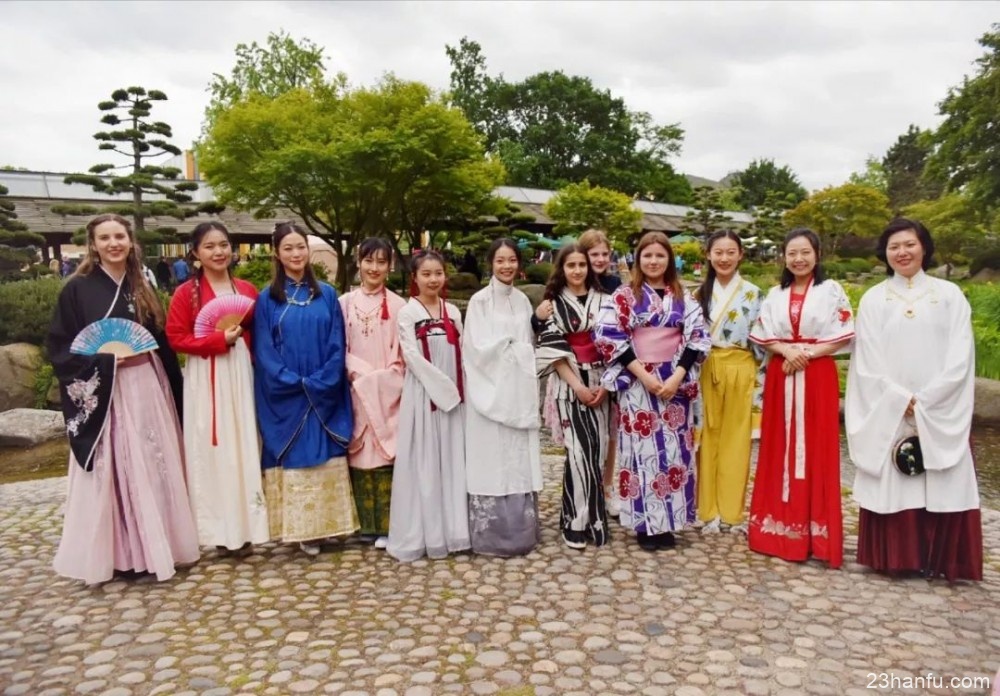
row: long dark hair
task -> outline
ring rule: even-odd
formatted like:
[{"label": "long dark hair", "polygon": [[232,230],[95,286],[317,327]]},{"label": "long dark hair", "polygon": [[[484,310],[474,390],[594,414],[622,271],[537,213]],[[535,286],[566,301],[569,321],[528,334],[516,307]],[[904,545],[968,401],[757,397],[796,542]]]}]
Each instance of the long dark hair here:
[{"label": "long dark hair", "polygon": [[[416,297],[420,294],[416,282],[416,275],[419,269],[426,261],[433,260],[441,264],[443,270],[446,268],[445,260],[441,254],[433,250],[422,250],[414,253],[411,258],[410,263],[410,278],[409,297]],[[438,296],[443,299],[446,297],[447,277]]]},{"label": "long dark hair", "polygon": [[[212,231],[220,231],[231,245],[231,236],[228,230],[221,222],[213,221],[201,222],[194,228],[190,235],[191,253],[196,255],[198,249],[205,236]],[[199,262],[194,264],[194,269],[191,280],[193,284],[192,293],[192,306],[196,313],[201,308],[200,287],[200,281],[204,274],[203,265]],[[231,275],[227,265],[226,272],[231,281]]]},{"label": "long dark hair", "polygon": [[523,265],[523,259],[521,251],[514,240],[506,237],[502,237],[493,241],[487,250],[486,257],[487,264],[492,268],[492,264],[497,251],[504,247],[510,248],[515,254],[518,264],[519,270]]},{"label": "long dark hair", "polygon": [[588,257],[581,244],[577,243],[572,243],[564,246],[559,250],[554,260],[554,266],[551,274],[547,282],[544,295],[545,299],[553,300],[560,295],[563,289],[567,286],[567,282],[564,269],[564,265],[569,256],[574,253],[582,254],[587,264],[587,274],[585,280],[585,287],[589,290],[597,284],[597,278]]},{"label": "long dark hair", "polygon": [[384,253],[387,262],[392,263],[393,255],[393,248],[387,239],[380,237],[369,237],[360,243],[358,250],[357,257],[358,262],[366,258],[375,256],[380,252]]},{"label": "long dark hair", "polygon": [[[825,276],[820,262],[821,256],[821,247],[819,237],[815,232],[808,228],[800,227],[792,230],[787,234],[782,244],[781,252],[783,256],[789,243],[795,239],[800,237],[804,237],[808,240],[816,255],[816,264],[813,271],[813,285],[818,285],[825,281]],[[780,287],[784,289],[790,287],[793,283],[795,279],[794,275],[787,267],[787,262],[782,271],[780,278]]]},{"label": "long dark hair", "polygon": [[876,257],[886,265],[886,274],[892,277],[895,273],[887,259],[887,248],[890,237],[899,232],[911,230],[915,233],[923,249],[922,269],[926,271],[933,266],[933,254],[935,250],[935,246],[929,230],[919,221],[898,216],[888,223],[878,240],[876,248]]},{"label": "long dark hair", "polygon": [[[272,281],[269,292],[271,297],[276,301],[282,303],[286,302],[285,284],[287,276],[278,256],[278,251],[281,241],[291,234],[297,234],[301,236],[308,246],[308,236],[305,230],[292,221],[286,221],[275,225],[272,235],[273,263]],[[304,271],[303,281],[310,287],[310,298],[321,296],[319,284],[312,269],[311,264],[307,261]]]},{"label": "long dark hair", "polygon": [[156,326],[162,328],[165,320],[165,313],[156,293],[146,280],[142,270],[143,265],[141,248],[136,240],[131,223],[128,219],[116,214],[101,214],[92,219],[86,224],[87,254],[72,276],[90,275],[100,264],[100,258],[96,249],[95,238],[95,228],[106,222],[114,222],[120,225],[126,230],[131,246],[125,262],[126,269],[125,278],[133,295],[137,321],[144,325],[149,319],[153,320]]},{"label": "long dark hair", "polygon": [[646,281],[639,262],[642,252],[645,248],[654,244],[659,244],[666,249],[668,257],[668,263],[664,273],[664,280],[666,287],[670,289],[673,295],[678,298],[683,297],[683,289],[678,278],[674,253],[667,236],[663,232],[651,231],[641,237],[634,252],[636,261],[632,274],[631,286],[635,295],[638,296],[641,292],[642,286]]},{"label": "long dark hair", "polygon": [[[361,242],[359,246],[357,257],[359,267],[362,260],[368,258],[377,258],[380,251],[383,254],[387,263],[391,266],[393,255],[392,245],[385,238],[375,237],[370,237]],[[380,317],[384,322],[390,318],[387,297],[386,279],[382,285],[381,293],[382,297]]]},{"label": "long dark hair", "polygon": [[[719,230],[709,236],[706,243],[705,252],[708,267],[704,281],[693,294],[700,304],[706,323],[709,316],[711,299],[717,274],[711,262],[710,256],[713,245],[721,239],[730,239],[736,242],[741,254],[743,250],[742,242],[738,234],[731,230]],[[737,271],[739,266],[739,262],[737,262]]]}]

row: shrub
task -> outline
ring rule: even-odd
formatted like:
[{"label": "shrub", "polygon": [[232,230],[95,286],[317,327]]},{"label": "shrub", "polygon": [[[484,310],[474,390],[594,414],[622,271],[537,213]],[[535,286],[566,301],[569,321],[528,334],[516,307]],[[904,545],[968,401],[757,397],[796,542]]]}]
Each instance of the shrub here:
[{"label": "shrub", "polygon": [[[272,272],[272,262],[270,256],[255,256],[238,265],[233,273],[235,277],[251,282],[260,291],[270,283]],[[330,282],[326,268],[320,264],[314,262],[311,267],[317,279],[326,282]]]},{"label": "shrub", "polygon": [[1000,286],[989,285],[968,285],[964,290],[972,309],[972,321],[975,341],[976,363],[976,372],[977,376],[1000,380]]},{"label": "shrub", "polygon": [[673,246],[674,254],[682,259],[686,267],[689,268],[695,264],[705,259],[705,254],[701,243],[690,241],[692,242],[683,242]]},{"label": "shrub", "polygon": [[970,266],[970,276],[974,276],[985,268],[996,270],[1000,270],[1000,245],[989,248],[974,256]]},{"label": "shrub", "polygon": [[34,280],[23,280],[0,284],[0,345],[19,342],[25,342],[40,346],[44,345],[59,293],[63,284],[59,278],[41,278]]},{"label": "shrub", "polygon": [[388,274],[386,282],[386,287],[391,290],[405,297],[408,294],[407,289],[404,285],[403,275],[401,271],[397,271]]},{"label": "shrub", "polygon": [[481,284],[474,274],[465,272],[461,272],[454,275],[448,278],[447,285],[450,290],[461,291],[472,290],[480,290]]},{"label": "shrub", "polygon": [[548,262],[530,265],[525,268],[525,275],[528,281],[533,284],[546,284],[553,270],[553,264]]}]

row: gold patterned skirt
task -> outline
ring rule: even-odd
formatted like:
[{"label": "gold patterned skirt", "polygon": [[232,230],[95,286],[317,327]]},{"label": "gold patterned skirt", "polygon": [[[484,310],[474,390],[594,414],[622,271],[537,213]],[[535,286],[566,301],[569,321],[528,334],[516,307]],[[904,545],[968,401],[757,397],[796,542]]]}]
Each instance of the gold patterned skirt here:
[{"label": "gold patterned skirt", "polygon": [[287,542],[310,541],[351,534],[359,529],[359,520],[353,496],[346,457],[336,457],[319,466],[299,469],[271,468],[264,470],[265,496],[267,503],[271,538]]}]

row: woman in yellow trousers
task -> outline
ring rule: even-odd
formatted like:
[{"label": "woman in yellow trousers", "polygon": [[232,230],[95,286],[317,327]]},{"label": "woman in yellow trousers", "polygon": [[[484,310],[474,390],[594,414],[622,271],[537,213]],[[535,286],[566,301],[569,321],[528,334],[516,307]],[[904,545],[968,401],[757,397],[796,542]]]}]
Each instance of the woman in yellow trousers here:
[{"label": "woman in yellow trousers", "polygon": [[749,471],[752,435],[759,428],[761,387],[758,347],[749,342],[750,331],[757,318],[762,300],[759,288],[741,277],[738,270],[743,254],[741,240],[733,231],[719,231],[709,237],[706,250],[709,263],[706,278],[696,294],[710,327],[712,348],[702,370],[701,381],[703,411],[698,470],[698,517],[704,524],[703,533],[717,533],[727,528],[736,533],[747,533],[744,521],[744,503]]}]

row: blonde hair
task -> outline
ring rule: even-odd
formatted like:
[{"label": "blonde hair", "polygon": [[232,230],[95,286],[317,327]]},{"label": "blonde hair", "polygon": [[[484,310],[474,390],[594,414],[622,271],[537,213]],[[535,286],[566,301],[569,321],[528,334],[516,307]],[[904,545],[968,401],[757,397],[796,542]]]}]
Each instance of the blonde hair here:
[{"label": "blonde hair", "polygon": [[95,231],[98,226],[107,222],[114,222],[120,225],[126,230],[131,246],[125,262],[126,268],[125,276],[133,293],[136,316],[139,323],[145,324],[151,317],[159,329],[163,327],[165,319],[164,310],[155,292],[146,280],[142,270],[141,248],[135,238],[131,222],[120,215],[107,213],[100,215],[89,221],[86,227],[87,241],[87,253],[72,277],[90,275],[100,265],[100,258],[95,246]]},{"label": "blonde hair", "polygon": [[611,248],[611,244],[605,231],[597,228],[590,228],[583,232],[579,238],[577,243],[582,249],[585,254],[591,249],[602,244],[606,245],[610,252]]}]

